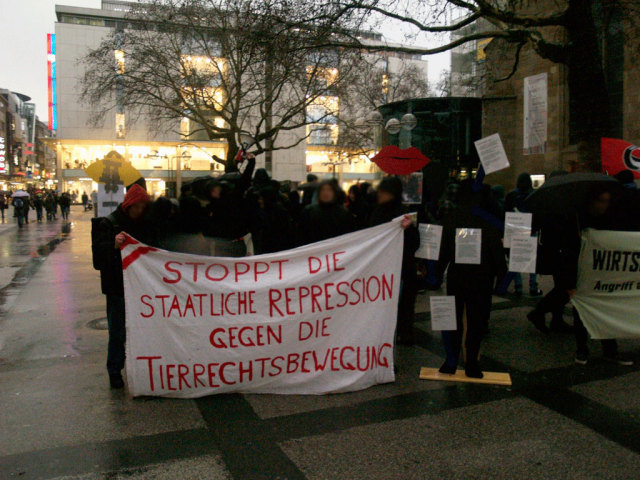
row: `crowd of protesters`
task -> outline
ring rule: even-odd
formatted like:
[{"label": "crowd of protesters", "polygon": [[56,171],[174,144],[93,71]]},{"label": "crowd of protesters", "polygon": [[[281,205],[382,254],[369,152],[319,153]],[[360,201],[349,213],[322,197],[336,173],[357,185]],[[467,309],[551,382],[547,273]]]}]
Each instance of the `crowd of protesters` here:
[{"label": "crowd of protesters", "polygon": [[[366,182],[355,184],[344,193],[335,179],[320,180],[312,174],[299,188],[272,180],[265,169],[255,169],[255,158],[249,154],[242,162],[242,172],[234,163],[223,176],[198,179],[184,186],[178,200],[161,197],[152,202],[141,184],[129,187],[124,202],[109,216],[96,220],[95,236],[92,231],[94,267],[101,271],[102,289],[106,296],[110,332],[107,367],[112,387],[121,389],[123,382],[125,321],[122,270],[119,248],[125,240],[124,231],[148,244],[172,251],[196,254],[232,257],[275,252],[319,241],[384,223],[403,215],[404,241],[397,333],[397,343],[410,344],[414,341],[413,319],[416,294],[421,287],[438,289],[446,276],[447,294],[455,296],[458,329],[442,333],[446,356],[440,372],[455,374],[464,342],[466,352],[465,369],[467,376],[479,378],[483,376],[478,360],[481,341],[488,331],[493,293],[506,293],[510,283],[515,282],[515,294],[522,294],[522,277],[508,271],[503,239],[505,211],[527,212],[524,199],[532,190],[531,177],[524,172],[518,179],[517,188],[505,195],[505,188],[485,184],[481,174],[475,179],[449,182],[441,199],[427,199],[417,213],[418,221],[443,225],[443,236],[439,261],[416,261],[415,252],[419,246],[419,234],[403,203],[403,186],[399,177],[385,176],[375,188]],[[576,313],[573,328],[563,321],[563,311],[575,286],[580,230],[587,227],[638,230],[638,194],[630,189],[633,179],[621,178],[629,189],[613,201],[608,190],[594,191],[590,201],[579,215],[534,221],[534,229],[545,242],[545,273],[553,275],[555,286],[528,317],[538,329],[547,332],[545,313],[552,312],[551,329],[557,331],[575,331],[578,348],[577,362],[587,362],[586,332]],[[455,262],[455,235],[458,228],[482,228],[481,259],[480,264],[459,264]],[[605,356],[622,364],[629,363],[618,356],[614,340],[605,343]],[[543,296],[534,274],[529,278],[529,291],[532,296]]]}]

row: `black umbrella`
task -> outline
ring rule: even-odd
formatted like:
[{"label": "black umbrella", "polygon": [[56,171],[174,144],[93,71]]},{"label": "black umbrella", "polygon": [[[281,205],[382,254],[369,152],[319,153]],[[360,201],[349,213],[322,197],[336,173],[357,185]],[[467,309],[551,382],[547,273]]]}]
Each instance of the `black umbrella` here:
[{"label": "black umbrella", "polygon": [[552,177],[525,199],[525,203],[532,213],[539,214],[564,214],[577,212],[586,205],[589,194],[595,187],[603,187],[614,193],[622,187],[616,179],[599,173],[583,173],[579,172]]}]

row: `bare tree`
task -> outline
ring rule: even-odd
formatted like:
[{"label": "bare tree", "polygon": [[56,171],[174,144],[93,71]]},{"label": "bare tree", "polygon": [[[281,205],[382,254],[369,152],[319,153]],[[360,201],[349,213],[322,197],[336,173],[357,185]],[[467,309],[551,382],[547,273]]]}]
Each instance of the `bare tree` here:
[{"label": "bare tree", "polygon": [[[572,122],[578,140],[583,168],[599,169],[599,138],[611,133],[611,120],[605,68],[606,58],[602,40],[614,17],[622,18],[625,26],[626,39],[636,45],[640,12],[640,2],[633,0],[402,0],[335,0],[325,14],[337,20],[342,14],[350,15],[355,11],[364,17],[375,17],[396,22],[419,33],[431,35],[432,40],[439,40],[438,45],[428,48],[390,45],[382,46],[368,44],[348,34],[336,41],[334,37],[327,45],[371,51],[393,51],[427,55],[443,52],[467,43],[484,39],[493,39],[511,46],[509,52],[513,68],[502,78],[510,78],[518,68],[521,51],[526,46],[530,47],[543,59],[566,65],[568,72],[569,93],[574,110]],[[490,26],[480,31],[471,30],[466,34],[454,35],[481,18]],[[461,20],[450,21],[452,10]]]},{"label": "bare tree", "polygon": [[[153,120],[153,128],[181,133],[185,139],[217,139],[227,142],[227,158],[213,157],[219,163],[230,164],[240,147],[240,134],[250,135],[255,141],[250,149],[256,154],[292,147],[304,141],[306,135],[282,135],[302,128],[307,124],[306,111],[323,97],[335,95],[340,86],[351,78],[358,65],[359,51],[327,47],[335,29],[350,16],[330,21],[323,15],[314,20],[314,7],[301,0],[150,0],[132,8],[128,15],[101,44],[84,58],[85,74],[81,84],[83,99],[98,107],[94,120],[99,123],[108,111],[127,112],[132,121],[141,116]],[[323,115],[330,116],[338,114],[327,109]]]}]

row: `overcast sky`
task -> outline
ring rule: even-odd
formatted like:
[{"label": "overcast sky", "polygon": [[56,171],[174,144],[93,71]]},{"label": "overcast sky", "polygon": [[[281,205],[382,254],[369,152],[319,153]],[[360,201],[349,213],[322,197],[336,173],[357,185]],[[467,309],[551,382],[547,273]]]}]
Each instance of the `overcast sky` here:
[{"label": "overcast sky", "polygon": [[[55,5],[59,4],[95,8],[100,8],[101,0],[0,0],[0,88],[6,88],[30,96],[36,104],[38,115],[43,122],[47,120],[47,94],[46,33],[54,33],[55,13]],[[430,82],[436,83],[440,78],[442,70],[449,67],[449,53],[428,57]],[[394,41],[402,41],[402,38],[389,38]]]}]

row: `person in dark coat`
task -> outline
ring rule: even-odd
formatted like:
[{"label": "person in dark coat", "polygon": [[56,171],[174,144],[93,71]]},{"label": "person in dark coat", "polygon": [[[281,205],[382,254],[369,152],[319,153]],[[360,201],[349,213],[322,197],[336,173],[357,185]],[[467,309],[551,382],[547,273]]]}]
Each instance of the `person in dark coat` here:
[{"label": "person in dark coat", "polygon": [[298,245],[304,245],[335,237],[354,231],[354,219],[339,201],[340,193],[336,183],[330,180],[324,180],[319,184],[317,194],[317,203],[308,206],[303,210],[300,221]]},{"label": "person in dark coat", "polygon": [[[448,266],[447,283],[447,295],[455,296],[457,330],[443,331],[442,336],[446,354],[446,358],[440,369],[441,373],[452,374],[456,372],[463,340],[464,326],[464,315],[466,309],[466,336],[464,343],[466,350],[465,372],[468,377],[483,378],[478,359],[481,341],[488,327],[492,301],[492,291],[496,278],[503,278],[507,270],[501,239],[503,224],[492,212],[491,205],[485,205],[486,197],[482,189],[475,189],[472,182],[466,181],[460,185],[456,199],[447,215],[443,219],[443,234],[438,267],[441,278]],[[456,236],[458,228],[466,228],[481,229],[481,253],[480,264],[460,264],[455,262]]]},{"label": "person in dark coat", "polygon": [[366,228],[368,224],[370,213],[370,207],[365,199],[360,186],[358,185],[353,185],[348,189],[347,204],[347,209],[354,218],[354,225],[357,230]]},{"label": "person in dark coat", "polygon": [[[582,230],[589,228],[600,230],[615,230],[614,219],[611,209],[612,201],[612,194],[608,187],[596,186],[591,191],[586,205],[573,221],[566,224],[569,233],[565,236],[567,244],[563,251],[563,284],[571,297],[575,292],[577,283],[579,255],[581,246],[580,234]],[[575,359],[575,363],[582,365],[587,364],[589,356],[588,341],[589,336],[577,310],[573,307],[574,323],[574,330],[577,350]],[[632,366],[634,361],[619,354],[617,341],[613,339],[602,339],[601,343],[604,358],[610,362],[625,366]]]},{"label": "person in dark coat", "polygon": [[256,254],[272,253],[293,248],[295,245],[295,233],[291,217],[287,209],[283,206],[279,192],[274,186],[268,185],[261,189],[259,197],[259,209],[260,227],[254,238],[254,249]]},{"label": "person in dark coat", "polygon": [[237,168],[229,168],[229,172],[211,182],[208,189],[209,197],[209,203],[206,209],[208,219],[204,234],[214,239],[215,256],[237,257],[246,256],[246,247],[243,237],[250,232],[253,213],[248,210],[245,194],[250,185],[256,161],[254,155],[246,154],[247,166],[243,172],[239,173]]},{"label": "person in dark coat", "polygon": [[[504,212],[510,212],[531,213],[525,204],[525,200],[533,191],[533,186],[530,174],[525,172],[519,175],[517,179],[517,188],[507,194],[504,204]],[[502,295],[506,293],[511,281],[515,280],[515,294],[522,294],[522,277],[521,273],[513,272],[509,272],[507,276],[501,281],[496,290],[497,293]],[[531,296],[539,296],[544,293],[538,287],[537,277],[536,273],[529,273],[529,291]]]},{"label": "person in dark coat", "polygon": [[306,178],[306,183],[302,184],[299,188],[302,192],[302,206],[305,207],[313,203],[314,197],[317,191],[319,183],[318,178],[316,175],[309,173]]},{"label": "person in dark coat", "polygon": [[154,240],[150,236],[151,230],[145,218],[150,199],[146,191],[138,185],[134,185],[128,189],[123,202],[116,210],[102,220],[97,226],[95,250],[95,254],[98,258],[93,260],[100,265],[101,284],[102,291],[106,296],[109,337],[107,361],[107,370],[112,388],[123,388],[124,384],[121,371],[124,367],[125,357],[125,304],[121,254],[120,249],[126,238],[124,232],[145,243],[153,244]]},{"label": "person in dark coat", "polygon": [[[415,314],[415,303],[417,292],[417,274],[415,252],[419,246],[420,240],[418,231],[413,222],[403,223],[405,229],[403,251],[401,277],[401,292],[398,307],[397,334],[397,341],[401,344],[410,345],[414,343],[413,325]],[[402,181],[396,176],[386,176],[379,184],[376,192],[377,203],[369,219],[368,226],[371,227],[388,222],[400,216],[408,214],[402,202]]]}]

